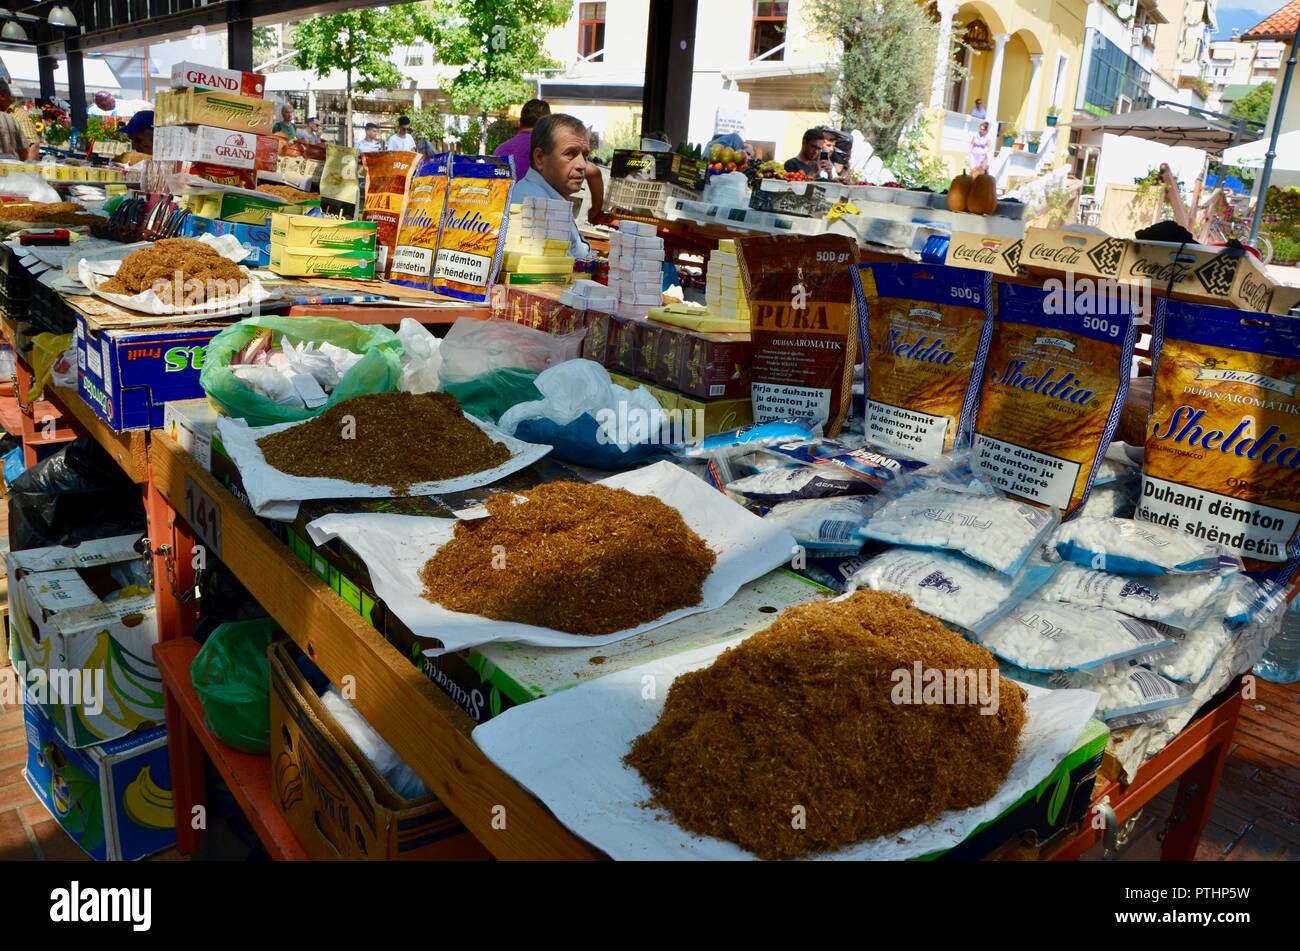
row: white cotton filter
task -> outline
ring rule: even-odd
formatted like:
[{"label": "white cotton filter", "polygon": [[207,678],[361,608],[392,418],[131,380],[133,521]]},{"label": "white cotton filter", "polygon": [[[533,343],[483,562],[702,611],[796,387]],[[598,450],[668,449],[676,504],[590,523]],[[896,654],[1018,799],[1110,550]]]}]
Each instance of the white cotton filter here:
[{"label": "white cotton filter", "polygon": [[1002,659],[1025,669],[1041,672],[1101,669],[1125,658],[1158,652],[1160,657],[1175,647],[1177,639],[1154,625],[1106,608],[1074,605],[1035,597],[1016,605],[979,637],[977,641]]},{"label": "white cotton filter", "polygon": [[[1184,688],[1152,671],[1142,667],[1134,667],[1091,680],[1090,687],[1098,691],[1101,697],[1098,707],[1098,715],[1113,727],[1166,718],[1167,714],[1160,712],[1167,710],[1171,713],[1173,708],[1188,701],[1191,696]],[[1073,686],[1085,686],[1081,683]]]},{"label": "white cotton filter", "polygon": [[1154,577],[1132,577],[1087,569],[1071,562],[1063,562],[1058,573],[1039,592],[1041,598],[1079,605],[1109,608],[1137,618],[1161,622],[1185,629],[1193,628],[1202,622],[1214,608],[1215,599],[1231,580],[1231,576],[1224,574],[1185,574]]},{"label": "white cotton filter", "polygon": [[869,538],[902,545],[953,550],[1004,573],[1015,573],[1057,522],[1057,512],[1013,500],[999,493],[962,491],[937,485],[915,489],[881,504],[873,511],[865,529]]},{"label": "white cotton filter", "polygon": [[852,554],[861,550],[864,540],[862,529],[865,518],[866,499],[860,495],[836,498],[803,500],[778,504],[769,511],[765,520],[789,531],[801,546],[818,553]]},{"label": "white cotton filter", "polygon": [[1112,482],[1105,485],[1093,487],[1080,511],[1080,517],[1106,517],[1126,515],[1132,512],[1137,503],[1138,482],[1134,479],[1126,479]]},{"label": "white cotton filter", "polygon": [[1240,569],[1241,562],[1216,545],[1200,541],[1170,527],[1118,517],[1081,517],[1061,525],[1054,534],[1052,541],[1061,557],[1086,567],[1125,574],[1144,576]]},{"label": "white cotton filter", "polygon": [[782,468],[765,471],[727,484],[727,492],[746,500],[769,506],[804,499],[867,494],[876,491],[875,486],[842,470],[829,470],[825,467]]}]

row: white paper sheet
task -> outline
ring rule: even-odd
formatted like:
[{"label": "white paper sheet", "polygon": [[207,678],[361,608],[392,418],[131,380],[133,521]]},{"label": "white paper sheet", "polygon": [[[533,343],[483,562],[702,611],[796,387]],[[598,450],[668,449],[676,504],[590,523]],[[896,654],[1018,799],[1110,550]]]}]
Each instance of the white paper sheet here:
[{"label": "white paper sheet", "polygon": [[[474,730],[473,739],[491,760],[540,799],[568,829],[617,860],[752,860],[757,857],[732,842],[693,835],[675,823],[666,810],[645,807],[652,793],[637,771],[622,764],[633,740],[653,727],[660,717],[671,682],[679,675],[709,665],[721,652],[743,641],[742,637],[629,669],[508,710]],[[902,860],[950,849],[968,837],[981,823],[995,818],[1043,780],[1073,749],[1094,711],[1100,695],[1086,690],[1049,691],[1026,685],[1028,719],[1017,758],[999,791],[981,806],[942,814],[930,823],[819,856],[823,860]],[[647,684],[654,686],[653,697],[646,699]]]},{"label": "white paper sheet", "polygon": [[[252,429],[244,420],[220,416],[217,426],[226,450],[239,469],[249,501],[257,515],[282,521],[291,521],[296,518],[299,502],[314,499],[371,498],[392,498],[396,495],[389,486],[359,484],[337,479],[293,476],[277,470],[268,463],[257,441],[267,436],[303,424],[303,421]],[[416,497],[458,492],[491,484],[538,461],[549,453],[553,447],[525,442],[506,435],[487,423],[470,416],[465,416],[494,441],[505,445],[511,455],[507,461],[491,469],[451,479],[411,486],[403,497]],[[436,451],[435,447],[429,446],[426,451]]]},{"label": "white paper sheet", "polygon": [[[246,268],[241,268],[248,282],[238,295],[186,306],[180,306],[164,303],[152,289],[133,295],[106,292],[101,289],[102,285],[115,275],[122,265],[124,258],[93,260],[84,258],[77,261],[77,277],[92,294],[124,308],[155,315],[219,316],[240,314],[276,296],[276,292],[266,287]],[[250,250],[243,247],[234,235],[213,236],[203,235],[196,240],[211,246],[222,256],[233,262],[244,260]]]},{"label": "white paper sheet", "polygon": [[474,615],[452,612],[422,599],[421,568],[452,535],[455,520],[379,514],[340,514],[324,516],[308,525],[308,531],[316,545],[338,537],[365,561],[378,595],[416,636],[441,640],[444,648],[425,651],[431,656],[494,641],[517,642],[540,646],[601,646],[659,627],[677,619],[722,606],[745,584],[790,561],[796,545],[793,536],[758,517],[671,462],[664,462],[604,479],[598,484],[656,498],[679,511],[684,521],[716,552],[717,560],[703,587],[701,605],[674,611],[638,627],[598,637],[581,636],[527,624],[497,621]]}]

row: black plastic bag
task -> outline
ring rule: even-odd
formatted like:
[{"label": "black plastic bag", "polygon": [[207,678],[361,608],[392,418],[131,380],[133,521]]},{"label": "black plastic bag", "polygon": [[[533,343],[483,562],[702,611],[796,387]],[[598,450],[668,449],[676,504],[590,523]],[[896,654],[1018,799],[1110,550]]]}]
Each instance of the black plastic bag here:
[{"label": "black plastic bag", "polygon": [[8,487],[8,500],[10,548],[14,551],[62,545],[73,545],[89,540],[141,533],[145,530],[145,514],[141,487],[131,481],[101,446],[89,437],[81,437],[27,470]]}]

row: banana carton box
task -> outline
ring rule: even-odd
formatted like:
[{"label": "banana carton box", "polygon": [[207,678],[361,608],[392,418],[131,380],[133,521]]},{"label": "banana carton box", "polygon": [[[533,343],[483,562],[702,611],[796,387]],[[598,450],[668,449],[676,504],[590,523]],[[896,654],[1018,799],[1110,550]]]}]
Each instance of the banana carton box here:
[{"label": "banana carton box", "polygon": [[93,859],[104,861],[132,861],[170,847],[176,842],[166,727],[154,727],[86,749],[71,748],[60,736],[38,703],[29,698],[23,705],[28,752],[25,774],[30,787],[71,838]]},{"label": "banana carton box", "polygon": [[11,652],[16,672],[64,742],[72,748],[83,748],[165,723],[161,678],[151,651],[158,638],[153,593],[135,547],[139,534],[83,542],[76,547],[53,547],[9,552],[6,561],[9,581]]}]

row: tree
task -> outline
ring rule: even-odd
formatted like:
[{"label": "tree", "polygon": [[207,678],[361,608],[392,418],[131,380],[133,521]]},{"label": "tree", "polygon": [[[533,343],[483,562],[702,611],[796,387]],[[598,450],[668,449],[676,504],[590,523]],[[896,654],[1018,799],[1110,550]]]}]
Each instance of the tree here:
[{"label": "tree", "polygon": [[1233,101],[1230,111],[1232,116],[1258,122],[1262,124],[1267,122],[1271,104],[1273,97],[1274,85],[1273,81],[1266,81],[1254,87],[1246,96]]},{"label": "tree", "polygon": [[294,32],[295,64],[301,69],[310,70],[322,76],[336,69],[346,73],[346,112],[347,144],[353,143],[352,100],[354,89],[363,93],[387,87],[400,86],[402,74],[389,58],[395,48],[421,40],[430,40],[435,29],[432,12],[426,4],[410,3],[394,7],[365,9],[319,17],[303,21]]},{"label": "tree", "polygon": [[860,130],[884,161],[888,161],[899,147],[900,134],[912,121],[928,95],[939,32],[922,5],[912,0],[810,0],[806,9],[815,32],[835,42],[841,52],[835,68],[834,93],[835,110],[844,128]]},{"label": "tree", "polygon": [[547,28],[566,24],[572,11],[572,0],[433,0],[432,6],[436,25],[432,38],[434,54],[440,63],[461,68],[445,90],[453,107],[458,112],[484,114],[500,113],[512,104],[521,103],[532,97],[534,91],[525,78],[558,64],[545,54],[544,45]]},{"label": "tree", "polygon": [[278,54],[278,39],[276,27],[256,26],[253,32],[254,67],[260,67]]}]

